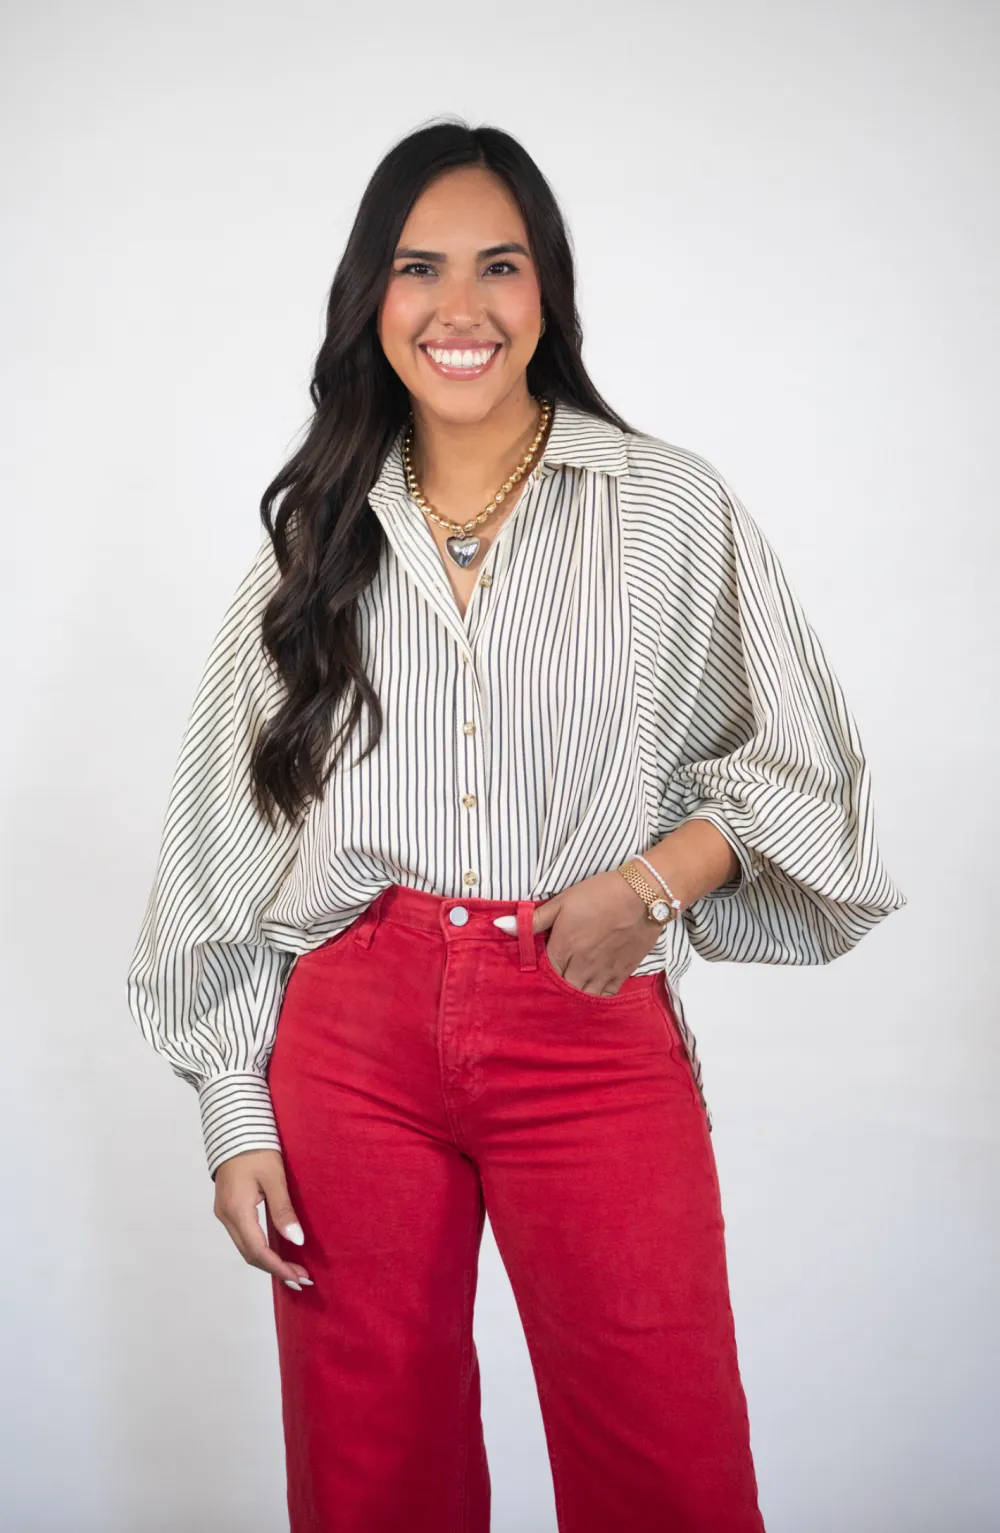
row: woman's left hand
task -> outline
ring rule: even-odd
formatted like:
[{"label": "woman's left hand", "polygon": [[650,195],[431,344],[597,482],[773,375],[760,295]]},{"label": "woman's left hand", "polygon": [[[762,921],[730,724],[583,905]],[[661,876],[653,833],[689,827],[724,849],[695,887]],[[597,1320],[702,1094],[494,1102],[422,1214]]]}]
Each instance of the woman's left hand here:
[{"label": "woman's left hand", "polygon": [[587,878],[537,906],[533,914],[533,932],[552,930],[547,943],[547,955],[554,968],[571,986],[591,995],[613,995],[655,944],[662,928],[649,920],[644,902],[617,871],[605,871]]}]

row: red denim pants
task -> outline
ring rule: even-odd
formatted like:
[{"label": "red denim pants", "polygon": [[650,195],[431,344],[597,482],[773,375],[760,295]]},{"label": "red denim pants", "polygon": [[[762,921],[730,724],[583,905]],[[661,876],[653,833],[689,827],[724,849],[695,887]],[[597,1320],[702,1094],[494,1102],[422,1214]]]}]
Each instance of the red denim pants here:
[{"label": "red denim pants", "polygon": [[[547,956],[547,934],[530,930],[535,902],[448,898],[392,884],[341,934],[294,962],[267,1071],[291,1198],[306,1236],[302,1247],[291,1244],[266,1220],[271,1246],[305,1266],[315,1285],[297,1292],[273,1278],[291,1533],[488,1533],[490,1482],[480,1411],[480,1374],[472,1327],[478,1256],[486,1213],[515,1297],[539,1395],[560,1533],[763,1533],[729,1293],[720,1192],[710,1134],[661,973],[629,977],[614,996],[587,995],[562,978]],[[515,934],[493,924],[499,914],[518,916]]]}]

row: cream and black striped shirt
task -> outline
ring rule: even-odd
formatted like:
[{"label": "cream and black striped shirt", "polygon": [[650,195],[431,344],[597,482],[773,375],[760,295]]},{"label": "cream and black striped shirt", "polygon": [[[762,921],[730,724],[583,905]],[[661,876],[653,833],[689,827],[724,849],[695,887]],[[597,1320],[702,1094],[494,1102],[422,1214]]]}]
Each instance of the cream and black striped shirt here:
[{"label": "cream and black striped shirt", "polygon": [[279,701],[279,685],[260,644],[259,617],[279,574],[268,537],[239,586],[212,646],[185,729],[167,806],[156,873],[126,982],[130,1010],[144,1037],[198,1093],[210,1175],[227,1157],[252,1148],[280,1148],[265,1075],[293,960],[340,931],[392,882],[448,896],[542,900],[653,845],[687,817],[706,817],[727,837],[740,859],[739,877],[692,905],[668,927],[634,973],[663,969],[703,1101],[701,1064],[677,988],[695,950],[707,960],[819,965],[844,954],[886,915],[908,903],[884,867],[875,839],[871,782],[858,730],[835,675],[770,544],[727,483],[705,458],[653,436],[628,433],[557,401],[543,459],[491,544],[463,621],[427,521],[408,496],[397,438],[368,497],[387,534],[378,573],[359,603],[361,657],[385,709],[382,741],[359,766],[359,735],[302,824],[269,828],[251,806],[248,763],[257,727]]}]

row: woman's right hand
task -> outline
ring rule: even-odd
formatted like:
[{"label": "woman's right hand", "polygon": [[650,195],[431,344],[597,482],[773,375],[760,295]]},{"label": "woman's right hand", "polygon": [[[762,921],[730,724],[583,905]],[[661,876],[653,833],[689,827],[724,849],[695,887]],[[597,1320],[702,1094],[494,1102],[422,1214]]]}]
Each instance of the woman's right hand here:
[{"label": "woman's right hand", "polygon": [[272,1148],[241,1152],[221,1163],[215,1174],[215,1215],[223,1224],[246,1262],[279,1278],[292,1288],[302,1285],[312,1286],[312,1280],[303,1266],[283,1260],[269,1245],[257,1211],[259,1205],[266,1200],[266,1209],[274,1226],[296,1244],[303,1244],[304,1236],[289,1198],[282,1155]]}]

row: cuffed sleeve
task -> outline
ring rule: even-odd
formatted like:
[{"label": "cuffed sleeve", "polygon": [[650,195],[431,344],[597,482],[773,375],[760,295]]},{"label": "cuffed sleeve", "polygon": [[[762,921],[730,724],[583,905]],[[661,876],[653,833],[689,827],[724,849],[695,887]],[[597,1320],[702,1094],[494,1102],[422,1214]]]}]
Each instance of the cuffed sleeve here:
[{"label": "cuffed sleeve", "polygon": [[876,843],[870,774],[857,726],[839,682],[772,547],[736,495],[719,476],[717,502],[698,528],[692,575],[708,588],[707,620],[694,640],[686,699],[689,707],[684,751],[668,777],[660,806],[665,822],[676,824],[688,818],[710,819],[733,846],[741,866],[737,879],[695,902],[682,914],[694,949],[706,959],[795,964],[826,963],[848,951],[886,915],[908,903],[885,869]]},{"label": "cuffed sleeve", "polygon": [[258,1071],[233,1071],[210,1077],[199,1086],[198,1093],[204,1143],[209,1172],[213,1179],[216,1171],[223,1161],[245,1150],[267,1148],[282,1150],[266,1078]]},{"label": "cuffed sleeve", "polygon": [[715,825],[735,852],[739,866],[733,879],[702,896],[707,899],[728,898],[744,891],[760,871],[762,864],[760,859],[733,830],[722,808],[706,799],[687,809],[685,819],[704,819]]},{"label": "cuffed sleeve", "polygon": [[284,986],[295,956],[268,943],[267,910],[294,859],[300,831],[280,815],[272,829],[251,800],[250,757],[260,727],[280,701],[281,685],[260,642],[260,618],[279,575],[270,539],[266,538],[231,602],[212,645],[185,728],[169,794],[155,875],[127,976],[127,1004],[145,1039],[166,1059],[177,1076],[197,1089],[209,1174],[231,1155],[254,1148],[280,1148],[265,1072],[275,1035]]}]

